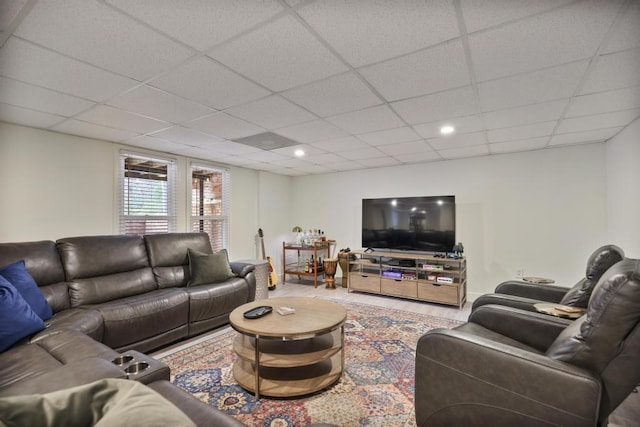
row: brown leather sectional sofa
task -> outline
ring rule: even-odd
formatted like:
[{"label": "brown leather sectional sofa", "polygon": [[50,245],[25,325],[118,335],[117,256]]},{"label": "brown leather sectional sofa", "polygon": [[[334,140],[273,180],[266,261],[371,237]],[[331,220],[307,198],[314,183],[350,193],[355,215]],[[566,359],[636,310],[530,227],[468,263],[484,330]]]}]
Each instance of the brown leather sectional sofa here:
[{"label": "brown leather sectional sofa", "polygon": [[[49,392],[68,388],[106,378],[132,378],[146,384],[177,406],[198,425],[243,425],[232,418],[206,405],[169,382],[169,367],[143,353],[227,324],[229,313],[238,306],[255,299],[256,284],[253,265],[231,262],[230,266],[235,276],[219,283],[187,286],[190,278],[187,249],[213,253],[207,235],[203,233],[171,233],[162,235],[130,236],[91,236],[60,239],[56,242],[48,241],[0,244],[0,267],[22,260],[52,309],[53,317],[45,321],[45,329],[15,344],[0,354],[0,397]],[[126,374],[127,365],[118,366],[111,361],[125,353],[134,357],[133,361],[149,363],[149,369],[140,373]]]}]

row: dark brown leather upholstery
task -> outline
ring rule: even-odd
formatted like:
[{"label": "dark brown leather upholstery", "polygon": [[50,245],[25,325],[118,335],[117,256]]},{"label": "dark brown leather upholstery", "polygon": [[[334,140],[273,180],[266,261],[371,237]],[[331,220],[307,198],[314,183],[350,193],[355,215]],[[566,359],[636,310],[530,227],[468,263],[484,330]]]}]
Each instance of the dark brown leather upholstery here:
[{"label": "dark brown leather upholstery", "polygon": [[586,314],[573,322],[509,307],[490,305],[480,307],[471,314],[468,323],[452,330],[431,330],[419,340],[416,353],[416,383],[415,394],[416,418],[418,426],[461,425],[477,426],[492,425],[600,425],[640,381],[640,260],[625,259],[607,270],[595,287]]},{"label": "dark brown leather upholstery", "polygon": [[49,241],[39,241],[35,242],[9,243],[0,244],[0,267],[2,267],[21,260],[24,260],[27,269],[34,279],[40,288],[52,309],[53,313],[57,313],[70,307],[69,295],[68,295],[64,271],[56,246],[55,242]]},{"label": "dark brown leather upholstery", "polygon": [[56,243],[49,241],[0,244],[0,267],[24,259],[28,269],[56,314],[46,322],[47,328],[31,337],[23,340],[0,354],[0,396],[49,392],[88,383],[103,378],[126,378],[124,370],[110,362],[123,351],[145,357],[151,368],[132,379],[151,384],[201,425],[243,425],[234,419],[204,404],[166,381],[157,381],[169,378],[169,369],[165,364],[135,351],[149,351],[192,335],[207,331],[227,323],[229,313],[238,306],[255,299],[255,276],[253,264],[230,263],[235,277],[220,283],[186,287],[189,277],[187,249],[191,248],[211,254],[211,246],[205,233],[172,233],[152,236],[90,236],[61,239]]},{"label": "dark brown leather upholstery", "polygon": [[507,281],[500,284],[495,288],[495,293],[482,295],[473,302],[472,311],[483,305],[492,304],[505,305],[529,311],[535,311],[534,304],[542,302],[550,302],[575,307],[586,308],[594,288],[601,276],[612,266],[624,259],[624,251],[615,245],[605,245],[595,250],[588,259],[586,267],[585,276],[576,283],[573,287],[569,288],[556,285],[534,284],[521,281]]}]

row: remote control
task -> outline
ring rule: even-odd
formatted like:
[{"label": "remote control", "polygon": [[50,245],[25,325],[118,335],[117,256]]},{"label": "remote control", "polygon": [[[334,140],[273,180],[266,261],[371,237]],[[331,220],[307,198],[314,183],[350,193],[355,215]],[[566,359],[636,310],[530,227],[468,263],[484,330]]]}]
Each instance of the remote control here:
[{"label": "remote control", "polygon": [[270,306],[259,306],[247,311],[244,313],[244,317],[248,319],[256,319],[264,316],[272,312],[272,307]]}]

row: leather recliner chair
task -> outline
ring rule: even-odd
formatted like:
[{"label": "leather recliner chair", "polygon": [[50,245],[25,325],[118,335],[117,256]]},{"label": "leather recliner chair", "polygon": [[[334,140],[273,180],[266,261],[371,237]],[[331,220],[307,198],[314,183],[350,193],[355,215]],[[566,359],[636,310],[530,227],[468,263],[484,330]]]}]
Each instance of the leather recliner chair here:
[{"label": "leather recliner chair", "polygon": [[507,281],[500,284],[495,288],[495,293],[482,295],[473,302],[472,311],[483,305],[492,304],[504,305],[529,311],[535,311],[534,304],[543,302],[556,303],[563,305],[580,308],[586,308],[594,287],[600,278],[610,267],[624,259],[624,253],[622,249],[614,245],[605,245],[594,251],[587,262],[585,277],[581,279],[571,288],[554,285],[537,284],[520,281]]},{"label": "leather recliner chair", "polygon": [[640,380],[640,260],[635,259],[625,259],[607,270],[595,287],[585,315],[573,322],[555,317],[497,305],[485,305],[472,313],[467,323],[453,329],[433,329],[420,338],[416,352],[415,409],[418,426],[460,425],[471,426],[533,426],[548,425],[583,426],[606,425],[607,416],[630,394]]}]

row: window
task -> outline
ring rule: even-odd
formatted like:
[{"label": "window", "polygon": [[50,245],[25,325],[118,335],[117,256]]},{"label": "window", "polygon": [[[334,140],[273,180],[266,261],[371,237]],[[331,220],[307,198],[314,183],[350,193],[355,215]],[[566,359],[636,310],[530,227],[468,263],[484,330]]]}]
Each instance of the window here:
[{"label": "window", "polygon": [[127,152],[122,152],[120,158],[121,201],[119,222],[120,234],[152,234],[172,232],[176,229],[175,188],[175,161],[168,159],[147,157]]},{"label": "window", "polygon": [[228,246],[228,237],[229,219],[228,215],[230,180],[228,170],[203,166],[191,164],[191,227],[194,232],[206,232],[209,236],[213,250],[217,251]]}]

